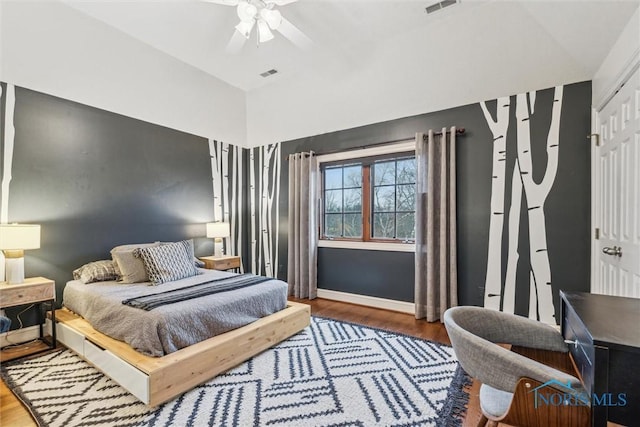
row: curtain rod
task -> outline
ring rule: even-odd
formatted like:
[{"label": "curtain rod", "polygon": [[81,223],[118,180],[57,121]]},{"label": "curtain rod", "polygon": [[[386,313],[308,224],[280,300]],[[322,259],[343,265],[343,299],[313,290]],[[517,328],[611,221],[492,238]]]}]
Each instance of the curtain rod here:
[{"label": "curtain rod", "polygon": [[[319,156],[324,155],[357,150],[370,148],[380,146],[388,145],[400,142],[408,141],[412,139],[411,137],[399,139],[366,145],[335,150],[320,153],[316,152],[315,154]],[[465,132],[465,128],[456,128],[456,135],[464,135],[466,131]],[[440,132],[434,132],[434,136],[440,136],[444,133]],[[306,156],[311,155],[307,152],[301,152]],[[445,133],[451,133],[448,129]],[[428,134],[424,134],[424,138],[426,138]],[[289,160],[287,156],[287,161]]]}]

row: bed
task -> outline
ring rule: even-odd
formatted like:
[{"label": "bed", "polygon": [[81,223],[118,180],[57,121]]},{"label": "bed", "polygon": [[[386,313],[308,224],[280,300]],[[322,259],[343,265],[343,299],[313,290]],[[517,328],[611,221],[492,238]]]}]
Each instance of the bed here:
[{"label": "bed", "polygon": [[288,285],[280,280],[269,280],[243,288],[163,305],[148,311],[123,304],[126,300],[183,289],[210,282],[217,286],[220,279],[243,277],[236,274],[221,271],[201,269],[199,275],[151,287],[148,283],[122,284],[112,281],[85,284],[78,280],[68,282],[64,290],[63,303],[65,307],[83,317],[97,330],[111,337],[125,342],[140,353],[159,357],[225,332],[232,330],[286,308]]},{"label": "bed", "polygon": [[182,292],[201,283],[225,281],[236,274],[212,270],[202,270],[200,275],[152,287],[145,283],[123,285],[116,282],[102,282],[86,284],[76,280],[68,282],[63,297],[64,308],[56,311],[58,340],[108,375],[143,402],[152,406],[164,402],[229,369],[300,331],[310,324],[310,306],[287,301],[287,284],[279,280],[267,279],[249,286],[156,307],[148,311],[124,304],[123,301],[143,299],[150,295],[174,290]]}]

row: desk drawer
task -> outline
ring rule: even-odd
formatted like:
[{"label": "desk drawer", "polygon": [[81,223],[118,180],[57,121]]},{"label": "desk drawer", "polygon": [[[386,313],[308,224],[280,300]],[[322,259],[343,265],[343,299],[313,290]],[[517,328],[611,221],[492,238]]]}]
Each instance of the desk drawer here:
[{"label": "desk drawer", "polygon": [[564,309],[563,328],[563,332],[565,340],[573,341],[573,344],[569,344],[569,350],[576,365],[578,371],[583,381],[583,385],[589,394],[593,391],[595,367],[595,349],[592,339],[585,326],[571,309]]}]

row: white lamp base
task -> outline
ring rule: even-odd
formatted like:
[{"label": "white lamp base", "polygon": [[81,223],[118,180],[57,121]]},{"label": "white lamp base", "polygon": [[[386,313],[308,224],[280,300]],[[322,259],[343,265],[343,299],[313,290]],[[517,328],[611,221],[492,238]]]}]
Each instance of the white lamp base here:
[{"label": "white lamp base", "polygon": [[14,258],[7,257],[5,260],[5,280],[10,284],[20,284],[24,282],[24,257]]},{"label": "white lamp base", "polygon": [[214,243],[214,255],[215,257],[219,257],[223,256],[223,242],[222,238],[215,238]]}]

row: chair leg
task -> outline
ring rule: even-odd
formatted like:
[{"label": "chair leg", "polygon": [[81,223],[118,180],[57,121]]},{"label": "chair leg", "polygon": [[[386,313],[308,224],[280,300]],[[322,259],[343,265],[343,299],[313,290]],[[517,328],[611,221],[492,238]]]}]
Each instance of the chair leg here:
[{"label": "chair leg", "polygon": [[488,419],[483,413],[477,425],[477,427],[485,427],[488,421]]}]

